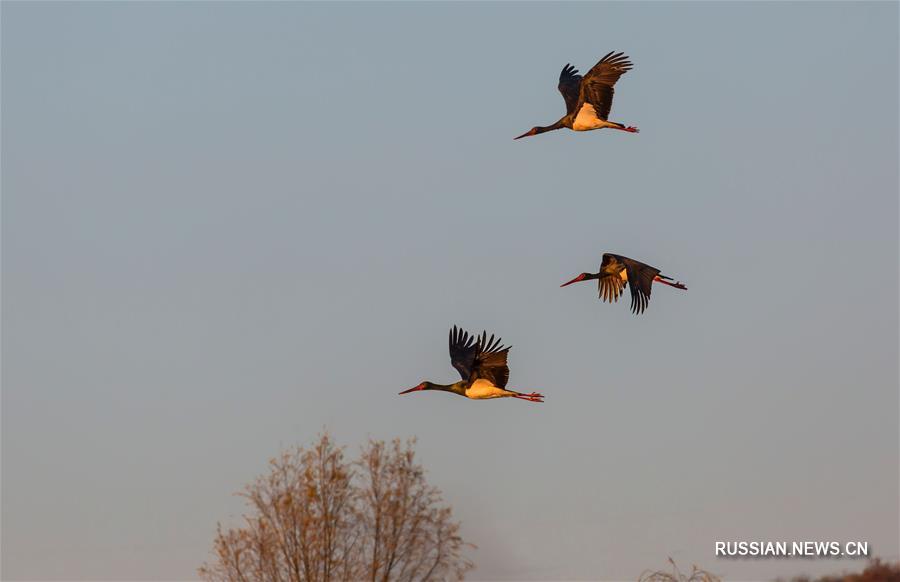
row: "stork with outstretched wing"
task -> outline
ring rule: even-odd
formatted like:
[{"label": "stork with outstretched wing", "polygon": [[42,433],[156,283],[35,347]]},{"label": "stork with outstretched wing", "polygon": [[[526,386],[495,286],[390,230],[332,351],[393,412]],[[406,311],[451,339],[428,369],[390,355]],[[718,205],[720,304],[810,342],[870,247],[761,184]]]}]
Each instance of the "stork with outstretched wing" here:
[{"label": "stork with outstretched wing", "polygon": [[631,297],[631,311],[636,314],[642,313],[648,305],[653,282],[660,283],[683,290],[688,289],[684,284],[669,277],[661,274],[660,270],[638,261],[617,254],[605,253],[598,273],[582,273],[573,279],[561,285],[563,287],[576,282],[597,279],[600,299],[607,302],[616,302],[621,295],[626,284],[630,287]]},{"label": "stork with outstretched wing", "polygon": [[485,330],[480,337],[472,335],[454,326],[450,332],[449,341],[449,349],[452,365],[460,373],[462,380],[452,384],[445,385],[424,381],[414,387],[399,393],[402,395],[416,391],[433,390],[449,392],[477,400],[511,397],[534,402],[543,402],[543,395],[533,392],[528,394],[506,389],[509,373],[507,358],[510,347],[501,345],[500,337],[495,339],[493,335],[488,338]]},{"label": "stork with outstretched wing", "polygon": [[614,86],[620,76],[633,68],[629,58],[621,52],[611,52],[605,55],[583,78],[571,64],[567,64],[561,71],[558,88],[564,99],[567,111],[565,116],[550,126],[537,126],[514,139],[531,136],[565,127],[575,131],[586,131],[604,128],[610,128],[635,133],[639,132],[637,128],[608,120],[614,93]]}]

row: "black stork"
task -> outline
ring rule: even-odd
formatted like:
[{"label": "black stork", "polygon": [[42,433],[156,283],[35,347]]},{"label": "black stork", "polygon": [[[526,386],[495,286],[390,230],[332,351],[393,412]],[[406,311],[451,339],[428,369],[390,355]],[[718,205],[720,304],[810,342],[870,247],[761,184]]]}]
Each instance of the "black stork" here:
[{"label": "black stork", "polygon": [[480,337],[468,333],[454,326],[449,334],[449,349],[452,365],[460,373],[462,380],[453,384],[445,385],[424,381],[414,387],[399,393],[401,395],[417,391],[436,390],[454,393],[472,399],[489,399],[511,397],[534,402],[543,402],[543,395],[535,392],[526,394],[506,389],[509,373],[507,358],[510,347],[502,346],[500,338],[494,339],[493,335],[488,339],[484,331]]},{"label": "black stork", "polygon": [[626,283],[630,285],[631,299],[631,309],[634,314],[640,314],[646,309],[650,297],[652,284],[656,282],[684,290],[688,289],[684,284],[669,277],[661,274],[660,270],[638,261],[620,255],[605,253],[602,258],[599,273],[582,273],[573,279],[560,286],[564,287],[575,282],[598,279],[599,296],[603,301],[612,302],[617,301],[622,293]]},{"label": "black stork", "polygon": [[614,85],[621,76],[633,67],[628,57],[621,52],[606,54],[583,78],[571,64],[567,64],[560,74],[558,88],[565,101],[567,110],[566,115],[552,125],[544,127],[538,126],[513,139],[518,139],[565,127],[575,131],[587,131],[606,127],[634,133],[639,131],[636,127],[628,126],[608,120],[614,93]]}]

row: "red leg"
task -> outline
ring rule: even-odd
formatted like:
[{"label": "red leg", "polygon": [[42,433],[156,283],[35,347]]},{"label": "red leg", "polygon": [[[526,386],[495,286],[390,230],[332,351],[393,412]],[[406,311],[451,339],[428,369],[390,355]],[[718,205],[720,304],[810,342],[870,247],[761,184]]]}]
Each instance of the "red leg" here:
[{"label": "red leg", "polygon": [[614,129],[616,129],[632,133],[639,133],[640,130],[636,127],[632,126],[627,126],[625,127],[614,127]]},{"label": "red leg", "polygon": [[530,394],[514,394],[513,396],[514,398],[526,400],[532,402],[543,402],[543,396],[538,393],[532,393]]},{"label": "red leg", "polygon": [[661,283],[683,290],[687,290],[687,287],[682,283],[678,281],[672,282],[666,280],[658,276],[656,276],[653,281]]}]

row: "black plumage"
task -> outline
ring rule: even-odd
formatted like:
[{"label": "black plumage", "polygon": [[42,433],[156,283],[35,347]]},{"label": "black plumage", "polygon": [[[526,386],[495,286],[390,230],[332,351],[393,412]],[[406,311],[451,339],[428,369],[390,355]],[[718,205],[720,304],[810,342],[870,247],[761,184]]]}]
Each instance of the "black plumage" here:
[{"label": "black plumage", "polygon": [[[582,76],[575,67],[567,63],[563,68],[559,77],[558,89],[562,95],[566,105],[566,115],[550,126],[537,126],[515,139],[566,127],[578,131],[606,127],[636,133],[636,128],[613,122],[608,122],[614,94],[614,85],[622,75],[634,67],[628,56],[621,52],[611,51],[596,63],[586,75]],[[579,114],[583,115],[583,121],[579,118]]]},{"label": "black plumage", "polygon": [[684,284],[662,274],[659,269],[633,259],[612,253],[605,253],[602,257],[602,261],[598,273],[582,273],[575,278],[560,286],[566,286],[576,282],[597,279],[599,298],[606,302],[617,302],[625,287],[629,286],[631,297],[631,309],[634,314],[643,313],[649,303],[653,283],[656,282],[684,290],[688,289]]},{"label": "black plumage", "polygon": [[566,104],[567,115],[573,113],[576,109],[580,95],[580,89],[583,77],[578,72],[571,64],[567,64],[562,70],[559,80],[558,89],[562,95]]},{"label": "black plumage", "polygon": [[[598,283],[600,290],[600,297],[605,301],[617,301],[626,283],[630,289],[631,299],[631,309],[633,313],[640,314],[645,310],[648,304],[654,279],[660,274],[660,270],[644,263],[627,257],[610,253],[605,253],[602,259]],[[610,299],[605,298],[603,291],[604,285],[617,287],[617,293]],[[626,273],[627,281],[622,279],[622,270]]]},{"label": "black plumage", "polygon": [[499,337],[495,339],[494,334],[488,339],[485,331],[478,337],[454,326],[451,330],[449,336],[449,349],[452,365],[460,374],[462,380],[471,384],[478,379],[486,379],[499,388],[504,388],[508,382],[509,370],[507,363],[508,352],[511,346],[503,346]]},{"label": "black plumage", "polygon": [[607,120],[611,109],[614,92],[614,86],[620,76],[632,68],[632,64],[626,55],[620,52],[614,54],[610,52],[593,67],[583,79],[580,88],[578,111],[584,103],[589,103],[594,106],[597,116],[603,120]]},{"label": "black plumage", "polygon": [[401,392],[400,395],[421,391],[441,391],[455,394],[476,400],[486,400],[500,398],[514,398],[538,403],[543,401],[543,395],[537,392],[524,393],[513,390],[506,387],[509,377],[507,358],[510,347],[501,345],[501,339],[492,335],[488,338],[486,332],[482,332],[481,336],[472,335],[454,325],[449,334],[449,349],[452,366],[459,372],[462,379],[452,384],[439,384],[428,381],[422,381],[417,385]]}]

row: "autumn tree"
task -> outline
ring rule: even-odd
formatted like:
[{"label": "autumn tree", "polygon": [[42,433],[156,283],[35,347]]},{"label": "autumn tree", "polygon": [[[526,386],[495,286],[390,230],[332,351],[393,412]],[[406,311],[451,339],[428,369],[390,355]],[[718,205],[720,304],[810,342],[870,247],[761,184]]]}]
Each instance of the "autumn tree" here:
[{"label": "autumn tree", "polygon": [[296,446],[270,461],[270,471],[245,488],[242,494],[250,508],[242,526],[225,530],[219,525],[213,548],[214,559],[199,569],[200,578],[216,582],[324,582],[332,580],[370,580],[374,582],[461,579],[473,565],[461,555],[465,545],[449,507],[443,505],[439,490],[426,482],[423,468],[414,461],[414,441],[368,441],[356,462],[346,461],[343,447],[337,447],[326,433],[309,449]]},{"label": "autumn tree", "polygon": [[673,559],[669,556],[668,561],[672,568],[671,572],[661,570],[653,571],[646,571],[639,577],[638,582],[721,582],[721,578],[704,570],[693,564],[691,574],[684,574],[677,566]]},{"label": "autumn tree", "polygon": [[429,580],[455,578],[460,580],[470,566],[461,555],[463,542],[459,535],[459,524],[452,521],[451,508],[441,506],[440,491],[425,481],[423,468],[415,463],[412,441],[403,444],[395,439],[390,446],[380,441],[370,441],[357,462],[362,478],[360,485],[362,500],[360,504],[359,523],[363,531],[360,541],[366,560],[366,579],[376,582]]}]

